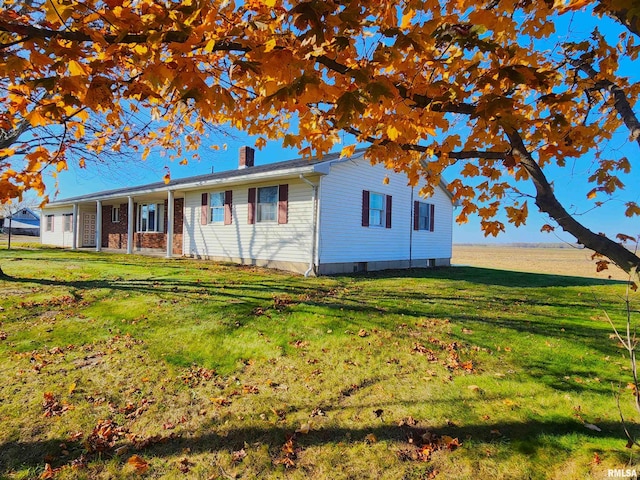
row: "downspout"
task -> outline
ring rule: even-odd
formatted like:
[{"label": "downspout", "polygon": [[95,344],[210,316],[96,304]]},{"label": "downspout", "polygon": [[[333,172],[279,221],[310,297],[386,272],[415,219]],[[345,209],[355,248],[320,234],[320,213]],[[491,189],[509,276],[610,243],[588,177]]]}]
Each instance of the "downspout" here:
[{"label": "downspout", "polygon": [[411,193],[410,212],[411,212],[410,219],[409,243],[409,269],[413,268],[412,267],[412,250],[413,244],[414,216],[415,214],[413,210],[414,208],[414,189],[413,185],[411,189]]},{"label": "downspout", "polygon": [[312,233],[312,237],[311,256],[309,264],[309,268],[305,271],[304,276],[307,277],[314,271],[315,267],[316,245],[317,237],[318,199],[318,185],[311,182],[305,178],[303,174],[299,174],[299,178],[312,187],[313,191],[312,200],[313,204],[312,211],[312,222],[313,228]]}]

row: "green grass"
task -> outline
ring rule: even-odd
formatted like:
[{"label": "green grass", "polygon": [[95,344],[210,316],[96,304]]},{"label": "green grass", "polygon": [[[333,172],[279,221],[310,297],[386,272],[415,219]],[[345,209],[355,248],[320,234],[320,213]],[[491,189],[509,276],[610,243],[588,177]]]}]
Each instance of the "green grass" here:
[{"label": "green grass", "polygon": [[[136,454],[147,462],[146,478],[398,478],[535,478],[606,478],[608,468],[638,468],[634,451],[626,449],[614,393],[621,391],[621,408],[632,430],[638,430],[638,414],[631,405],[628,362],[614,340],[597,301],[621,324],[624,319],[624,283],[472,268],[456,268],[308,279],[286,273],[183,259],[167,259],[38,248],[0,251],[0,266],[6,275],[0,285],[0,478],[38,478],[49,463],[55,478],[139,478],[129,459]],[[96,428],[106,420],[113,422],[100,443]],[[636,296],[631,298],[634,317],[639,318]],[[590,430],[585,424],[597,425],[601,431]],[[47,406],[44,393],[54,394]]]}]

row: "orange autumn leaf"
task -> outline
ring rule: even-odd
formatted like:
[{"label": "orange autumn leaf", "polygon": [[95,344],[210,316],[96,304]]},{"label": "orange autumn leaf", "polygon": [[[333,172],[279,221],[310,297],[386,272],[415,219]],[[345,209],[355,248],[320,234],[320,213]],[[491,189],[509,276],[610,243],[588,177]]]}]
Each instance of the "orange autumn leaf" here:
[{"label": "orange autumn leaf", "polygon": [[59,468],[55,469],[53,469],[49,463],[46,463],[45,466],[44,470],[42,473],[39,477],[40,480],[42,480],[53,479],[59,470]]},{"label": "orange autumn leaf", "polygon": [[136,473],[141,474],[145,473],[149,468],[149,464],[141,457],[137,455],[133,455],[127,460],[127,465],[133,469]]}]

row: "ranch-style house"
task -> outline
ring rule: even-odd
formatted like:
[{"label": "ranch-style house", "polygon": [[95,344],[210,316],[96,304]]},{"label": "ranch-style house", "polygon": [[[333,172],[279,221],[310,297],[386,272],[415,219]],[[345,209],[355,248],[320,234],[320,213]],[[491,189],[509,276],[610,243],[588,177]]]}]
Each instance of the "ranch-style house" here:
[{"label": "ranch-style house", "polygon": [[134,187],[100,192],[51,202],[41,211],[41,243],[70,248],[112,249],[130,253],[150,251],[161,252],[168,257],[185,256],[269,267],[312,275],[318,275],[399,268],[439,266],[449,265],[452,250],[453,201],[445,185],[441,183],[431,198],[418,197],[419,187],[411,187],[405,174],[391,171],[379,164],[373,165],[358,150],[348,159],[333,153],[317,159],[298,159],[255,166],[255,151],[249,147],[241,147],[238,169]]}]

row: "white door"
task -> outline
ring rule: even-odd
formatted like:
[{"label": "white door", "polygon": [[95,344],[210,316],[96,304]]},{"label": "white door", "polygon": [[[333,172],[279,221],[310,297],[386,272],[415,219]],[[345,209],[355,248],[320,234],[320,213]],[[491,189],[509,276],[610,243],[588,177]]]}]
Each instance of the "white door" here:
[{"label": "white door", "polygon": [[83,225],[82,232],[83,230],[82,245],[84,247],[96,247],[96,213],[83,213]]}]

